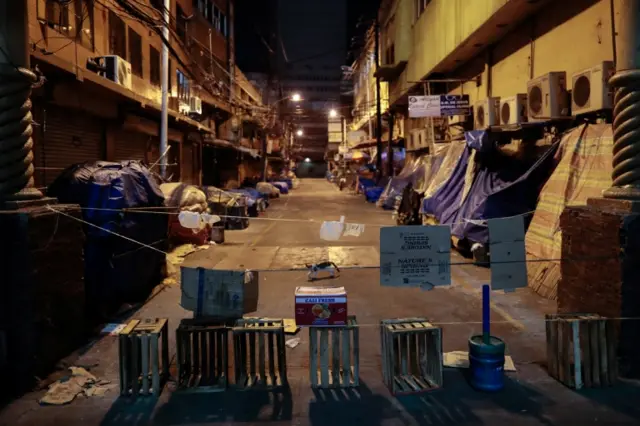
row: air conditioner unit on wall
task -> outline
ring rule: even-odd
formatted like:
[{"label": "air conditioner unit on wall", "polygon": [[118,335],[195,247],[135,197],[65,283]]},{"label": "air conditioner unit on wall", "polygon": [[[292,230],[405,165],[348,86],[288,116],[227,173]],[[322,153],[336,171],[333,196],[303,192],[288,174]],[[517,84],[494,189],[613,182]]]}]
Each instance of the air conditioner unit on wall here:
[{"label": "air conditioner unit on wall", "polygon": [[417,149],[422,149],[428,147],[430,142],[428,139],[428,133],[427,129],[422,128],[424,129],[419,129],[417,133],[418,135],[418,144]]},{"label": "air conditioner unit on wall", "polygon": [[517,95],[500,99],[500,124],[502,125],[519,124],[528,121],[527,108],[527,94],[517,94]]},{"label": "air conditioner unit on wall", "polygon": [[476,103],[474,111],[475,112],[474,129],[484,129],[499,124],[498,117],[498,111],[500,103],[500,97],[490,97]]},{"label": "air conditioner unit on wall", "polygon": [[528,117],[529,121],[546,121],[550,119],[570,116],[569,105],[566,88],[566,72],[551,72],[531,80],[527,84],[527,103]]},{"label": "air conditioner unit on wall", "polygon": [[131,64],[119,56],[113,55],[106,55],[108,56],[94,57],[93,60],[101,69],[98,74],[128,89],[132,88],[132,78]]},{"label": "air conditioner unit on wall", "polygon": [[421,149],[428,145],[426,140],[427,138],[427,130],[423,128],[418,128],[410,130],[410,135],[407,148],[408,151],[413,151]]},{"label": "air conditioner unit on wall", "polygon": [[181,99],[179,99],[178,111],[182,114],[187,115],[191,113],[191,105],[185,102]]},{"label": "air conditioner unit on wall", "polygon": [[571,79],[572,81],[572,113],[577,116],[583,114],[603,110],[610,110],[613,106],[613,92],[608,83],[609,78],[616,72],[612,61],[604,61],[597,65],[588,69],[573,74]]},{"label": "air conditioner unit on wall", "polygon": [[190,99],[190,112],[196,114],[202,114],[202,101],[199,97],[193,96]]}]

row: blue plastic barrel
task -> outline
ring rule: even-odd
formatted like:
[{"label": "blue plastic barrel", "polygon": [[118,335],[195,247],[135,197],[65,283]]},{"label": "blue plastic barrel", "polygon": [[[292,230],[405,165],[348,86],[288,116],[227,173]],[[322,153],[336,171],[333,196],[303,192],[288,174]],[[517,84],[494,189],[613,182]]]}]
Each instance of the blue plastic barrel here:
[{"label": "blue plastic barrel", "polygon": [[505,343],[497,337],[491,336],[488,344],[484,342],[482,335],[471,336],[468,343],[469,347],[469,363],[470,383],[476,390],[492,392],[501,390],[504,386]]}]

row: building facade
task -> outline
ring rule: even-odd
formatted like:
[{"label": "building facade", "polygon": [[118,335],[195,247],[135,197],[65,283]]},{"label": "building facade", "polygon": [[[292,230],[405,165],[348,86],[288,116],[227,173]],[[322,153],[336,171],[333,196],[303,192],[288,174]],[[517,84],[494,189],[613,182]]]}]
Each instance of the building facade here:
[{"label": "building facade", "polygon": [[[482,0],[471,2],[463,0],[383,0],[378,17],[381,27],[382,78],[389,83],[390,106],[395,108],[406,116],[408,96],[425,94],[429,90],[433,94],[465,94],[476,111],[489,98],[505,99],[527,94],[527,85],[529,81],[553,72],[564,72],[566,76],[566,88],[569,96],[573,90],[572,78],[575,74],[614,59],[616,22],[620,19],[618,0],[568,0],[560,2],[544,0],[531,1],[509,0]],[[427,119],[410,119],[405,122],[405,134],[427,127]],[[477,117],[470,116],[467,124],[469,128],[479,125]],[[492,124],[501,124],[497,115]],[[438,83],[425,84],[429,79]]]},{"label": "building facade", "polygon": [[[296,93],[301,95],[302,101],[298,103],[287,102],[283,105],[285,117],[294,127],[292,153],[298,160],[309,158],[315,161],[323,161],[328,143],[328,116],[331,109],[340,109],[342,68],[347,54],[347,4],[342,0],[329,0],[320,2],[313,0],[302,0],[294,2],[280,0],[277,6],[277,38],[273,48],[277,55],[277,80],[283,97],[288,97]],[[299,136],[297,130],[303,132]]]},{"label": "building facade", "polygon": [[203,169],[216,167],[203,159],[203,148],[234,149],[234,118],[261,106],[254,90],[235,66],[234,21],[234,2],[230,0],[170,0],[169,75],[169,150],[165,159],[161,160],[159,130],[161,115],[161,54],[164,42],[161,35],[163,0],[141,0],[134,2],[119,0],[73,0],[69,2],[46,0],[29,0],[28,11],[32,63],[47,79],[46,85],[34,92],[34,118],[39,125],[36,130],[34,150],[37,186],[45,187],[65,168],[74,163],[101,160],[142,160],[151,166],[164,160],[171,180],[199,184],[203,182]]}]

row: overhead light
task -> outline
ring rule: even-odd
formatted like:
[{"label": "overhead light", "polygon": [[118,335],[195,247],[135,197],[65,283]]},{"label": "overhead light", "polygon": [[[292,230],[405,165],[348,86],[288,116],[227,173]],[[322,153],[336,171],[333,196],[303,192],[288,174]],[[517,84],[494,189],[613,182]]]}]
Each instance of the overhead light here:
[{"label": "overhead light", "polygon": [[307,157],[307,158],[304,159],[305,163],[310,163],[311,161],[311,159]]},{"label": "overhead light", "polygon": [[304,132],[300,129],[298,131],[297,129],[296,135],[299,136],[303,136]]},{"label": "overhead light", "polygon": [[329,113],[329,116],[332,118],[338,117],[336,116],[338,115],[336,110],[335,109],[331,109]]}]

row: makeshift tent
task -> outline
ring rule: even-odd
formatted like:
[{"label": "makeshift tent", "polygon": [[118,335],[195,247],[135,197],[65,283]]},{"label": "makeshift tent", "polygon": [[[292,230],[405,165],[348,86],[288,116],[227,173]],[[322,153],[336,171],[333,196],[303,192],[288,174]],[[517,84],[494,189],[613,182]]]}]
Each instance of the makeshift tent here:
[{"label": "makeshift tent", "polygon": [[[567,205],[586,204],[587,199],[601,196],[604,190],[611,186],[612,158],[613,139],[611,125],[605,124],[582,125],[565,133],[556,156],[560,159],[557,167],[541,191],[537,208],[526,234],[526,246],[528,259],[535,261],[528,264],[529,286],[541,296],[555,300],[557,295],[557,288],[560,277],[560,264],[562,241],[562,234],[560,228],[560,215]],[[541,261],[545,259],[554,259],[547,261]]]},{"label": "makeshift tent", "polygon": [[[424,182],[424,186],[416,189],[419,192],[424,193],[424,197],[431,197],[447,182],[454,170],[460,158],[467,147],[465,141],[455,141],[447,144],[436,144],[439,145],[445,145],[442,162],[436,174],[429,180]],[[437,146],[436,151],[439,156],[440,153],[439,148]]]},{"label": "makeshift tent", "polygon": [[445,156],[446,150],[436,155],[424,155],[407,162],[401,172],[390,180],[378,201],[378,206],[387,209],[394,209],[399,198],[401,198],[405,187],[410,184],[421,193],[420,189],[426,188],[427,182],[431,181],[438,171]]},{"label": "makeshift tent", "polygon": [[423,211],[435,217],[439,223],[451,225],[453,236],[475,243],[487,244],[489,240],[488,229],[485,220],[494,218],[507,217],[526,213],[535,209],[539,192],[553,170],[555,164],[553,156],[560,142],[552,145],[539,159],[521,159],[503,154],[496,148],[484,143],[478,144],[477,133],[467,133],[469,147],[465,150],[448,181],[432,197],[426,197],[423,203]]},{"label": "makeshift tent", "polygon": [[[159,179],[142,163],[136,161],[110,162],[101,161],[70,166],[49,187],[48,194],[57,198],[63,204],[79,204],[83,209],[83,219],[96,226],[85,226],[86,239],[84,245],[84,276],[87,313],[91,321],[103,321],[124,302],[137,302],[145,299],[153,287],[160,282],[166,257],[161,253],[167,250],[168,215],[157,213],[163,211],[164,196],[159,186]],[[130,211],[143,207],[148,214],[142,214],[140,210]],[[152,246],[155,250],[140,245]],[[150,212],[157,207],[158,211]]]}]

